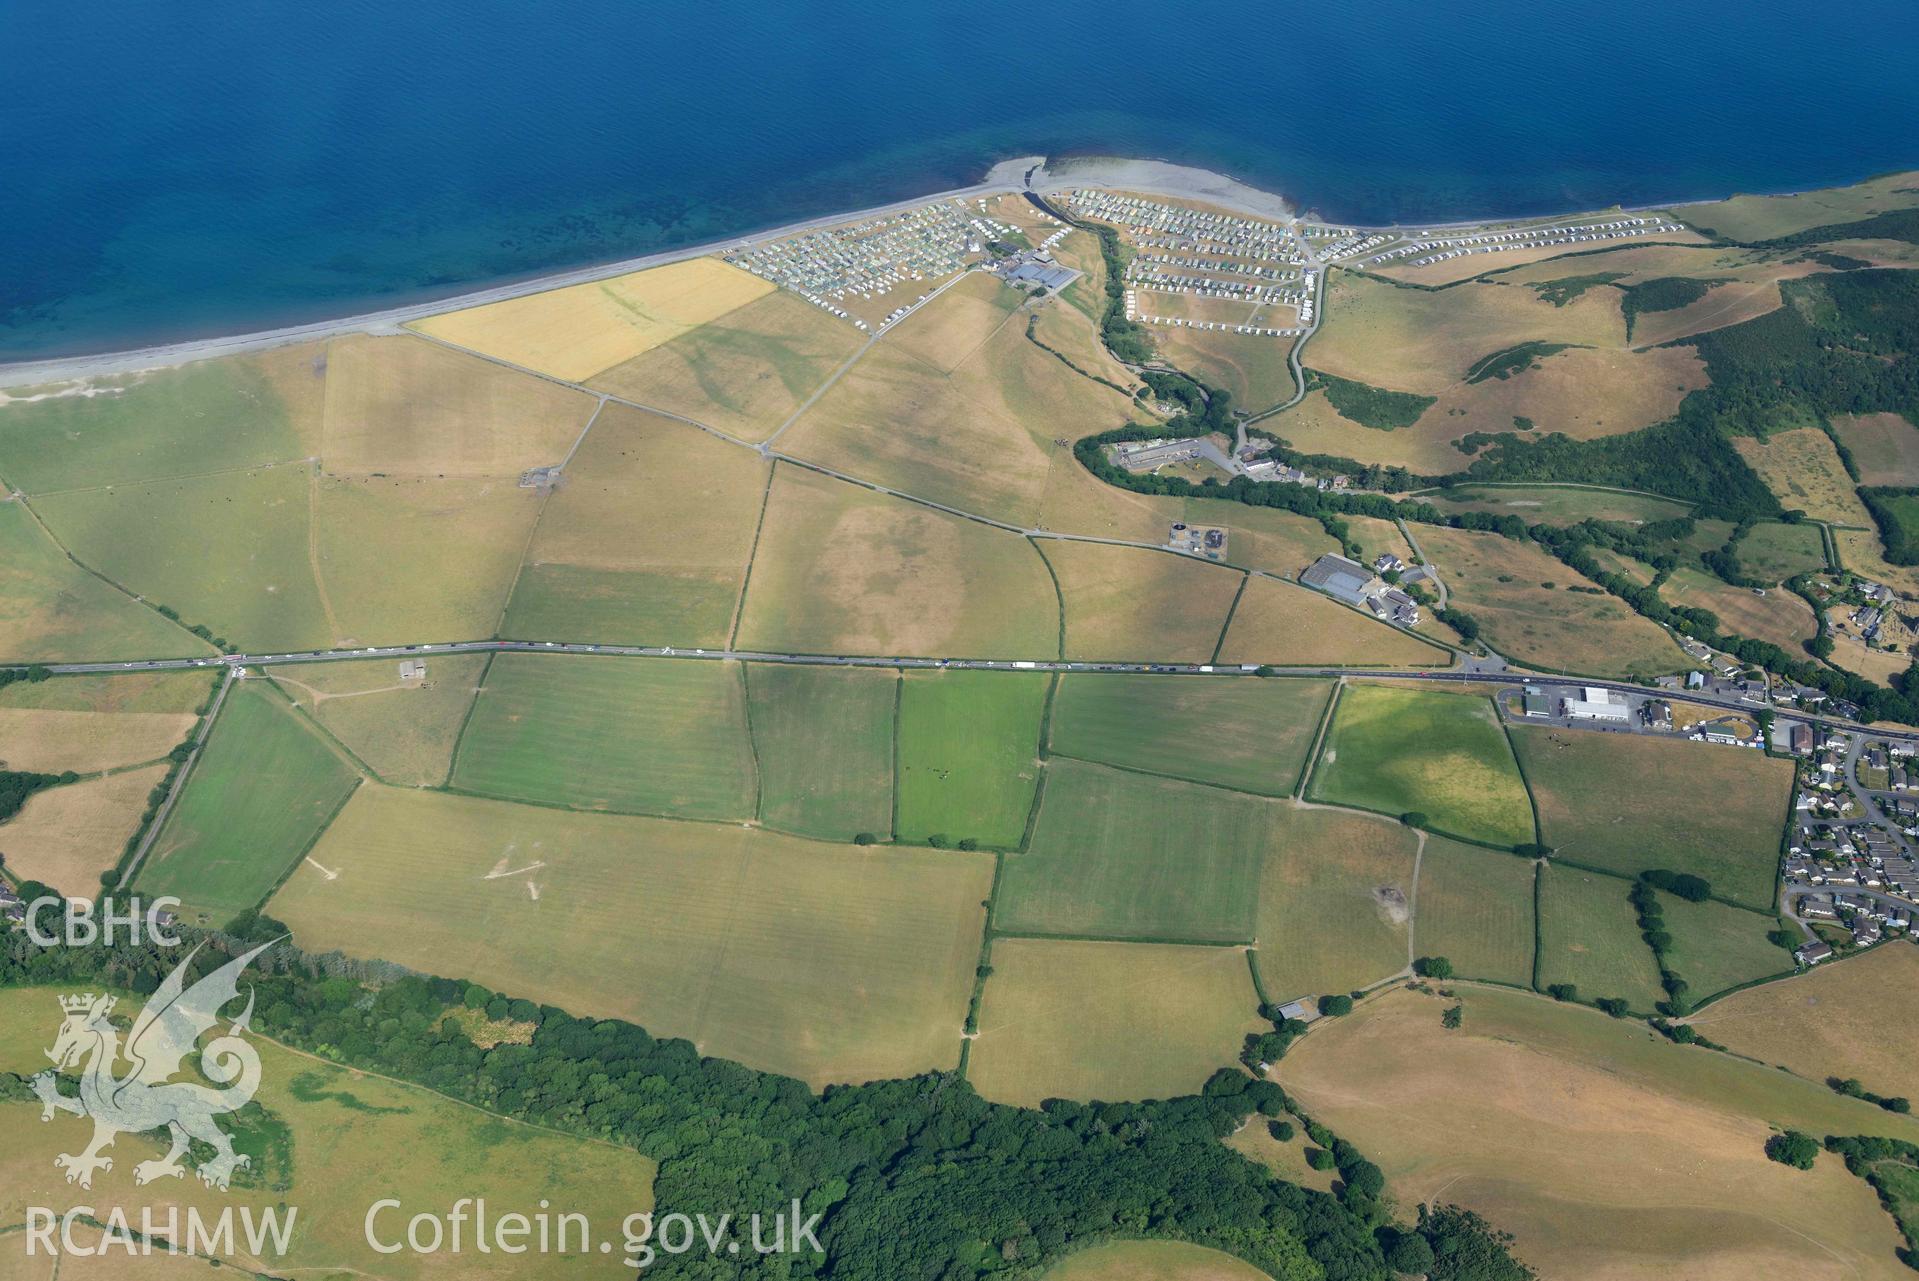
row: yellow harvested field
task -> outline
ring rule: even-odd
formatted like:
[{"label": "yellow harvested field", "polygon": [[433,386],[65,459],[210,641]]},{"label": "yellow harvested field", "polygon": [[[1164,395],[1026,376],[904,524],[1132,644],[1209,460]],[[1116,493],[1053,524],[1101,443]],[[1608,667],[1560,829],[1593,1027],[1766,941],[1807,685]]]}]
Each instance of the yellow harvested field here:
[{"label": "yellow harvested field", "polygon": [[1059,600],[1045,562],[1025,538],[783,463],[776,467],[744,602],[737,647],[748,650],[947,657],[1049,658],[1058,656]]},{"label": "yellow harvested field", "polygon": [[1866,415],[1842,415],[1833,417],[1832,425],[1847,448],[1860,472],[1860,484],[1869,487],[1910,487],[1919,485],[1919,426],[1902,414],[1882,413]]},{"label": "yellow harvested field", "polygon": [[386,782],[414,786],[439,786],[448,780],[454,747],[490,657],[484,654],[435,654],[420,660],[427,668],[424,679],[400,680],[398,660],[386,658],[275,666],[266,670],[281,690]]},{"label": "yellow harvested field", "polygon": [[1643,617],[1534,545],[1497,535],[1438,527],[1422,527],[1420,541],[1448,587],[1452,604],[1479,620],[1485,642],[1512,660],[1541,669],[1600,676],[1665,674],[1691,666],[1682,651],[1663,629]]},{"label": "yellow harvested field", "polygon": [[525,469],[560,463],[597,407],[591,396],[409,335],[381,337],[358,335],[334,340],[328,347],[322,467],[330,473],[516,478]]},{"label": "yellow harvested field", "polygon": [[1455,1001],[1400,989],[1365,1003],[1350,1016],[1321,1023],[1277,1066],[1273,1075],[1315,1118],[1380,1164],[1396,1201],[1404,1207],[1436,1198],[1473,1209],[1513,1236],[1512,1251],[1547,1281],[1747,1281],[1761,1276],[1892,1281],[1902,1275],[1898,1233],[1869,1188],[1827,1155],[1808,1173],[1767,1160],[1762,1148],[1773,1127],[1795,1126],[1816,1135],[1874,1133],[1919,1138],[1919,1125],[1802,1080],[1741,1060],[1668,1043],[1645,1027],[1519,992],[1469,986],[1455,990],[1464,1012],[1460,1029],[1443,1029],[1440,1012]]},{"label": "yellow harvested field", "polygon": [[338,874],[331,880],[304,862],[271,902],[270,913],[289,924],[304,947],[385,958],[429,972],[457,973],[504,993],[551,1003],[582,1015],[627,1018],[661,1037],[684,1036],[707,1054],[798,1077],[815,1086],[908,1076],[957,1065],[994,868],[992,856],[951,851],[835,846],[741,826],[581,813],[371,784],[362,787],[316,846],[311,860]]},{"label": "yellow harvested field", "polygon": [[1762,441],[1753,437],[1736,437],[1733,442],[1741,456],[1760,476],[1785,508],[1803,510],[1812,519],[1830,523],[1871,527],[1872,519],[1861,503],[1829,437],[1820,428],[1808,427],[1774,433]]},{"label": "yellow harvested field", "polygon": [[1247,584],[1228,628],[1219,658],[1222,663],[1253,663],[1277,666],[1315,666],[1325,665],[1445,668],[1452,665],[1452,654],[1305,587],[1256,574]]},{"label": "yellow harvested field", "polygon": [[1752,241],[1782,236],[1817,227],[1861,220],[1878,213],[1919,204],[1911,189],[1919,185],[1919,170],[1881,176],[1853,186],[1784,196],[1738,196],[1722,201],[1673,208],[1672,213],[1691,224],[1730,239]]},{"label": "yellow harvested field", "polygon": [[1783,588],[1771,588],[1762,596],[1747,588],[1731,586],[1699,570],[1683,567],[1675,570],[1660,589],[1660,596],[1671,604],[1709,609],[1719,618],[1721,631],[1771,642],[1792,653],[1799,653],[1802,643],[1817,634],[1815,614],[1801,596]]},{"label": "yellow harvested field", "polygon": [[1919,1096],[1919,948],[1893,943],[1837,963],[1823,964],[1800,976],[1741,992],[1711,1005],[1687,1020],[1704,1034],[1738,1052],[1785,1068],[1816,1082],[1831,1076],[1857,1078],[1871,1091],[1888,1096]]},{"label": "yellow harvested field", "polygon": [[147,807],[148,794],[164,780],[168,766],[161,764],[41,791],[29,797],[21,812],[0,827],[0,851],[5,854],[7,870],[15,876],[39,880],[71,896],[91,897],[99,891],[101,873],[115,866]]},{"label": "yellow harvested field", "polygon": [[580,382],[653,349],[772,291],[776,286],[715,258],[698,257],[601,281],[573,285],[416,321],[411,327],[432,337],[568,381]]},{"label": "yellow harvested field", "polygon": [[1515,417],[1530,419],[1539,433],[1560,433],[1581,440],[1639,430],[1671,418],[1688,392],[1706,387],[1709,381],[1703,362],[1692,347],[1645,351],[1599,348],[1573,348],[1539,358],[1533,367],[1506,378],[1488,377],[1477,383],[1461,383],[1440,396],[1417,425],[1392,434],[1435,433],[1452,440],[1467,431],[1513,431]]},{"label": "yellow harvested field", "polygon": [[156,760],[180,744],[198,720],[192,712],[119,714],[25,708],[0,707],[0,769],[58,774],[69,770],[84,773]]},{"label": "yellow harvested field", "polygon": [[690,419],[746,440],[760,441],[777,431],[842,364],[859,350],[864,340],[853,326],[785,290],[776,290],[679,337],[598,374],[591,380],[594,387]]},{"label": "yellow harvested field", "polygon": [[1044,1274],[1045,1281],[1261,1281],[1267,1274],[1233,1256],[1181,1241],[1113,1241],[1071,1255]]},{"label": "yellow harvested field", "polygon": [[494,634],[539,510],[539,491],[519,488],[510,480],[363,477],[320,477],[315,486],[310,553],[330,631],[338,644],[412,643],[466,639]]},{"label": "yellow harvested field", "polygon": [[983,1096],[997,1102],[1033,1107],[1048,1098],[1118,1101],[1195,1094],[1214,1071],[1233,1062],[1246,1034],[1263,1027],[1243,948],[1001,938],[992,943],[991,966],[968,1064],[968,1079]]},{"label": "yellow harvested field", "polygon": [[1478,359],[1529,341],[1550,341],[1616,348],[1624,345],[1624,324],[1617,290],[1591,290],[1557,308],[1530,289],[1492,283],[1470,283],[1435,293],[1342,274],[1334,276],[1325,306],[1325,319],[1310,348],[1309,365],[1335,375],[1391,390],[1438,394],[1462,379]]},{"label": "yellow harvested field", "polygon": [[1210,663],[1244,574],[1176,553],[1082,542],[1038,539],[1037,544],[1057,577],[1065,614],[1065,658],[1070,660]]}]

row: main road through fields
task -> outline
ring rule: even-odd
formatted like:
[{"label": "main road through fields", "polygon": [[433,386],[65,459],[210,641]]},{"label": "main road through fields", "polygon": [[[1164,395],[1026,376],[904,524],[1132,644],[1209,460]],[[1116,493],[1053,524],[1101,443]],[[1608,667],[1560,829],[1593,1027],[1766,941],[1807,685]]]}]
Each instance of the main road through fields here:
[{"label": "main road through fields", "polygon": [[[404,658],[438,654],[502,652],[640,657],[703,661],[738,661],[845,667],[1169,674],[1199,677],[1248,677],[1262,670],[1256,665],[1186,664],[816,654],[516,640],[475,640],[391,646],[96,663],[43,664],[53,674],[76,674],[315,663],[372,658]],[[1738,697],[1703,692],[1648,689],[1643,685],[1585,677],[1569,677],[1507,668],[1499,658],[1467,659],[1462,667],[1450,671],[1339,666],[1293,666],[1269,669],[1288,676],[1373,678],[1439,683],[1545,683],[1597,688],[1754,714],[1755,705]],[[1879,739],[1919,743],[1919,732],[1885,730],[1830,716],[1814,716],[1788,709],[1773,708],[1774,716],[1783,722],[1833,726],[1870,734]]]}]

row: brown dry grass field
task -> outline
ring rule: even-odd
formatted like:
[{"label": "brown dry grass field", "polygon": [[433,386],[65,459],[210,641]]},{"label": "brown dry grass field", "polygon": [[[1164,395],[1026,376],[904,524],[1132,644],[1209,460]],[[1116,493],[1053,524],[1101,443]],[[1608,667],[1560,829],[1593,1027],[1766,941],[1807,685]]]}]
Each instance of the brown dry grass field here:
[{"label": "brown dry grass field", "polygon": [[1532,368],[1503,379],[1491,376],[1477,383],[1460,383],[1449,389],[1409,432],[1428,434],[1438,429],[1451,439],[1468,431],[1509,431],[1516,416],[1532,420],[1538,433],[1562,433],[1576,439],[1589,439],[1639,430],[1671,418],[1688,392],[1705,387],[1709,380],[1696,351],[1688,347],[1644,351],[1598,348],[1573,348],[1540,358]]},{"label": "brown dry grass field", "polygon": [[1763,598],[1747,588],[1731,586],[1701,571],[1684,566],[1676,570],[1660,588],[1660,596],[1669,603],[1709,609],[1719,618],[1722,631],[1775,643],[1791,653],[1800,652],[1803,642],[1812,638],[1818,630],[1812,609],[1796,594],[1782,588],[1769,589]]},{"label": "brown dry grass field", "polygon": [[1860,471],[1860,484],[1867,486],[1909,487],[1919,484],[1919,426],[1900,413],[1834,416],[1832,423]]},{"label": "brown dry grass field", "polygon": [[1024,658],[1055,658],[1059,643],[1059,597],[1043,560],[1028,539],[796,467],[777,465],[746,593],[737,641],[740,649],[821,653]]},{"label": "brown dry grass field", "polygon": [[1371,428],[1343,416],[1329,403],[1323,390],[1315,390],[1296,406],[1259,424],[1259,429],[1281,439],[1300,451],[1350,458],[1364,464],[1399,465],[1424,474],[1444,474],[1461,470],[1473,460],[1451,443],[1474,430],[1512,430],[1510,417],[1493,423],[1474,423],[1457,416],[1428,413],[1414,426],[1393,430]]},{"label": "brown dry grass field", "polygon": [[[1523,543],[1495,534],[1431,527],[1420,530],[1421,542],[1449,588],[1452,604],[1480,620],[1485,641],[1505,656],[1529,665],[1592,675],[1657,675],[1688,667],[1684,654],[1664,631],[1529,542]],[[1569,586],[1587,587],[1600,594],[1572,593]]]},{"label": "brown dry grass field", "polygon": [[425,680],[401,682],[396,660],[388,658],[271,667],[265,670],[282,691],[387,783],[415,786],[437,786],[447,782],[456,741],[488,660],[484,654],[449,654],[429,656]]},{"label": "brown dry grass field", "polygon": [[[1072,304],[1072,286],[1066,294],[1058,299],[1039,304],[1030,309],[1034,319],[1033,333],[1035,338],[1069,358],[1080,369],[1129,389],[1136,389],[1141,385],[1137,375],[1113,358],[1100,339],[1096,319]],[[1088,238],[1087,243],[1096,264],[1098,260],[1097,245]]]},{"label": "brown dry grass field", "polygon": [[587,814],[370,784],[363,786],[313,850],[312,861],[338,874],[333,880],[303,863],[270,905],[308,948],[376,955],[427,971],[458,973],[503,992],[641,1024],[658,1036],[687,1036],[704,1053],[799,1077],[814,1085],[898,1077],[957,1064],[993,871],[992,856],[943,851],[835,846],[739,826]]},{"label": "brown dry grass field", "polygon": [[730,631],[765,498],[771,465],[757,455],[685,424],[624,406],[607,405],[539,517],[504,624],[506,634],[530,638],[707,646],[722,644]]},{"label": "brown dry grass field", "polygon": [[315,484],[310,552],[329,626],[337,644],[409,643],[490,636],[496,628],[540,508],[538,492],[502,479],[433,479],[366,477],[320,477]]},{"label": "brown dry grass field", "polygon": [[979,351],[1018,309],[1026,295],[987,273],[973,273],[965,277],[889,331],[885,341],[888,347],[914,357],[944,373],[951,373]]},{"label": "brown dry grass field", "polygon": [[1262,1026],[1243,948],[1002,938],[992,943],[992,974],[987,982],[968,1064],[968,1081],[989,1100],[1031,1107],[1050,1097],[1113,1101],[1171,1097],[1195,1092],[1215,1070],[1232,1063],[1246,1035]]},{"label": "brown dry grass field", "polygon": [[1722,201],[1675,207],[1671,212],[1691,224],[1726,238],[1751,241],[1781,236],[1816,227],[1860,220],[1881,212],[1919,204],[1910,189],[1919,185],[1919,173],[1912,171],[1881,176],[1853,186],[1785,196],[1738,196]]},{"label": "brown dry grass field", "polygon": [[1829,436],[1815,426],[1775,433],[1762,441],[1752,437],[1736,437],[1733,442],[1739,453],[1774,493],[1784,508],[1804,510],[1811,519],[1837,524],[1872,527],[1872,519],[1859,499]]},{"label": "brown dry grass field", "polygon": [[1259,1281],[1267,1274],[1232,1256],[1179,1241],[1114,1241],[1071,1255],[1044,1274],[1046,1281]]},{"label": "brown dry grass field", "polygon": [[1894,1253],[1899,1236],[1869,1188],[1826,1155],[1807,1173],[1769,1161],[1761,1149],[1773,1126],[1795,1126],[1816,1134],[1884,1133],[1919,1139],[1919,1125],[1799,1079],[1726,1056],[1667,1043],[1647,1028],[1523,993],[1465,987],[1461,1028],[1442,1029],[1441,1010],[1454,1002],[1401,989],[1365,1003],[1351,1016],[1319,1024],[1273,1073],[1317,1119],[1378,1162],[1401,1206],[1434,1199],[1468,1206],[1515,1236],[1513,1251],[1548,1281],[1746,1281],[1761,1276],[1892,1281],[1904,1272]]},{"label": "brown dry grass field", "polygon": [[676,338],[776,289],[772,284],[715,258],[694,258],[606,280],[569,286],[416,321],[411,327],[434,338],[568,381],[582,381]]},{"label": "brown dry grass field", "polygon": [[560,463],[597,407],[593,397],[410,335],[381,337],[357,335],[335,340],[328,345],[322,465],[331,473],[515,478],[527,468]]},{"label": "brown dry grass field", "polygon": [[182,741],[198,720],[192,712],[152,713],[100,713],[0,706],[0,769],[58,774],[70,770],[83,773],[157,760]]},{"label": "brown dry grass field", "polygon": [[1176,553],[1100,544],[1054,540],[1034,540],[1056,574],[1065,614],[1064,658],[1075,660],[1111,661],[1126,660],[1195,663],[1210,663],[1244,574]]},{"label": "brown dry grass field", "polygon": [[[1128,397],[1079,374],[1026,337],[1024,312],[1005,311],[1002,299],[982,299],[962,285],[950,290],[871,350],[780,439],[783,452],[926,499],[1024,526],[1034,525],[1043,510],[1052,470],[1081,469],[1069,451],[1070,439],[1127,423],[1138,416]],[[928,358],[936,333],[952,330],[951,349],[941,361]],[[981,280],[1018,301],[1018,294],[982,276]],[[994,315],[1001,318],[990,330],[979,332]],[[914,328],[923,318],[930,330]]]},{"label": "brown dry grass field", "polygon": [[[1288,359],[1296,339],[1284,336],[1239,334],[1219,331],[1200,331],[1164,326],[1150,326],[1151,335],[1159,352],[1174,364],[1231,393],[1236,406],[1255,412],[1289,400],[1297,388]],[[1239,303],[1229,322],[1275,327],[1295,327],[1297,320],[1293,309],[1268,309],[1249,320],[1247,307]]]},{"label": "brown dry grass field", "polygon": [[1248,581],[1227,630],[1218,659],[1224,663],[1253,663],[1287,666],[1332,665],[1443,668],[1453,665],[1451,653],[1297,584],[1256,575]]},{"label": "brown dry grass field", "polygon": [[89,897],[98,892],[100,874],[115,865],[145,810],[149,792],[164,779],[167,768],[163,763],[35,793],[13,819],[0,826],[0,848],[10,874],[40,880],[69,895]]},{"label": "brown dry grass field", "polygon": [[1738,993],[1713,1004],[1687,1020],[1707,1036],[1737,1051],[1819,1082],[1831,1076],[1859,1078],[1867,1089],[1884,1095],[1919,1096],[1919,1054],[1915,1054],[1914,1030],[1919,1028],[1919,948],[1893,942],[1837,964],[1822,965],[1801,976]]},{"label": "brown dry grass field", "polygon": [[1883,548],[1876,529],[1860,530],[1834,529],[1832,533],[1841,564],[1847,569],[1877,582],[1890,585],[1905,595],[1919,595],[1919,568],[1907,566],[1893,566],[1884,559]]},{"label": "brown dry grass field", "polygon": [[1328,808],[1295,805],[1283,810],[1278,847],[1267,852],[1261,875],[1256,924],[1256,960],[1267,996],[1276,1003],[1350,991],[1395,975],[1406,967],[1418,834],[1391,819]]},{"label": "brown dry grass field", "polygon": [[1625,343],[1618,291],[1591,290],[1557,308],[1531,290],[1502,284],[1470,283],[1435,294],[1339,273],[1334,276],[1325,305],[1325,320],[1310,349],[1309,365],[1338,376],[1389,389],[1437,395],[1451,388],[1481,358],[1531,340],[1553,341],[1616,349]]},{"label": "brown dry grass field", "polygon": [[593,377],[592,386],[641,403],[690,418],[740,438],[757,442],[774,433],[864,342],[858,329],[787,291],[777,290]]}]

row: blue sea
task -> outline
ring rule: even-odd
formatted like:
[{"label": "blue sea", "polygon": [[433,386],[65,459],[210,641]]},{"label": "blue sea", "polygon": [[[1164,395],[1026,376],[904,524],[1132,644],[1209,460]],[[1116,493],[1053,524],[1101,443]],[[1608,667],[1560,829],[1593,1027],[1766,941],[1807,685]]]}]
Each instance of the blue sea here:
[{"label": "blue sea", "polygon": [[333,317],[567,267],[632,256],[975,181],[996,159],[1032,153],[1144,155],[1219,169],[1336,219],[1371,222],[1521,213],[1829,185],[1919,163],[1919,6],[1912,0],[1543,3],[1539,0],[1314,0],[1281,4],[1200,0],[928,3],[602,0],[329,0],[325,3],[0,0],[0,360],[108,350]]}]

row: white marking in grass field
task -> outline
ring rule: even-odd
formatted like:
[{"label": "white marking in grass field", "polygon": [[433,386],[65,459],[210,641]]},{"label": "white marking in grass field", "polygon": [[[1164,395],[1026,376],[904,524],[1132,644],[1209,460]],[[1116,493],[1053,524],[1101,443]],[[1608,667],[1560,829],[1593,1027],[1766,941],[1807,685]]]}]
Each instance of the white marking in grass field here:
[{"label": "white marking in grass field", "polygon": [[539,888],[533,880],[527,880],[526,886],[531,900],[537,902],[540,896]]},{"label": "white marking in grass field", "polygon": [[537,861],[524,867],[515,869],[509,869],[508,860],[503,859],[495,865],[494,870],[485,876],[483,880],[492,880],[521,875],[543,868],[547,865],[542,861]]},{"label": "white marking in grass field", "polygon": [[314,867],[329,881],[337,880],[340,874],[336,871],[327,869],[309,856],[303,860]]}]

